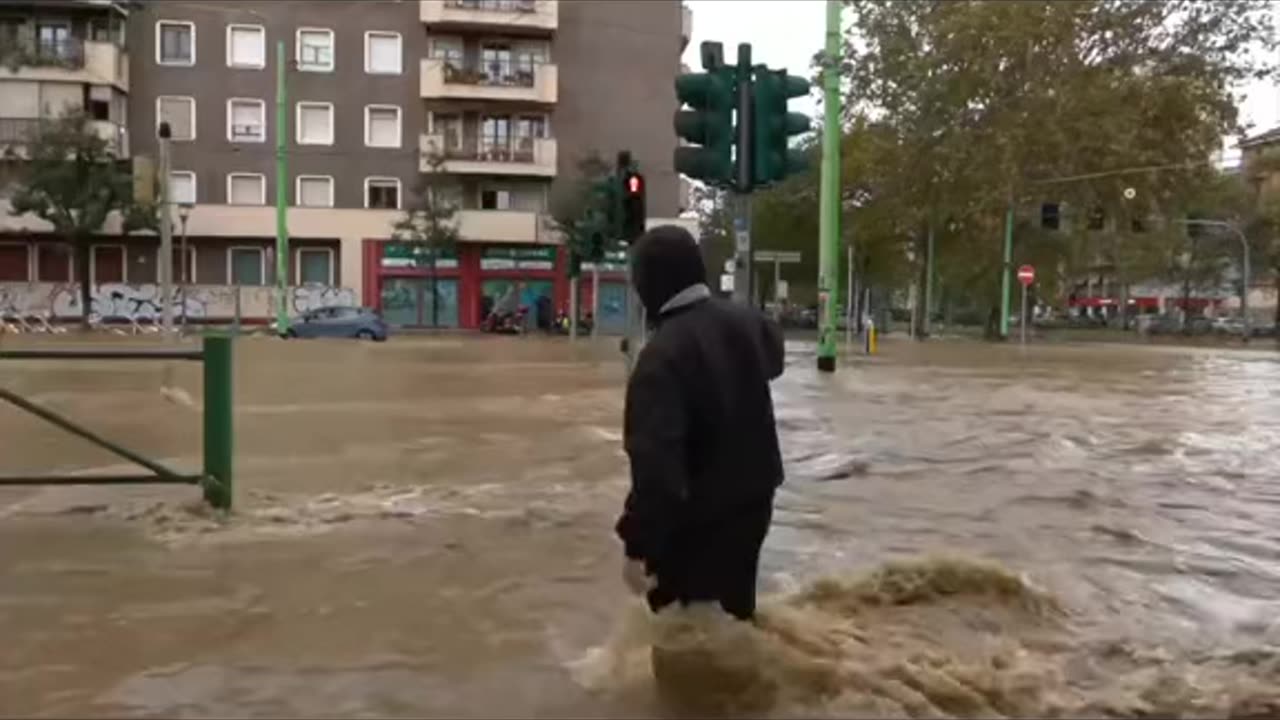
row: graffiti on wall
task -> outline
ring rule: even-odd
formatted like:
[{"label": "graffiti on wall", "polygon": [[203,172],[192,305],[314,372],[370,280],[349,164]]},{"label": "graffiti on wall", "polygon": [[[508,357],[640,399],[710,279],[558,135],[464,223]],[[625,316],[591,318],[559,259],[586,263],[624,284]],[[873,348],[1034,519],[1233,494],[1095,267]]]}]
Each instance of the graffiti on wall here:
[{"label": "graffiti on wall", "polygon": [[[195,285],[175,289],[172,303],[174,316],[198,320],[230,320],[238,316],[244,320],[265,319],[273,316],[275,289],[270,287],[247,287],[212,285]],[[0,319],[36,317],[51,319],[75,319],[81,316],[80,287],[72,283],[0,283]],[[101,321],[155,322],[163,316],[164,300],[158,284],[130,284],[108,283],[93,287],[91,298],[91,318]],[[295,313],[324,307],[356,304],[355,292],[349,288],[309,285],[289,288],[291,307]]]}]

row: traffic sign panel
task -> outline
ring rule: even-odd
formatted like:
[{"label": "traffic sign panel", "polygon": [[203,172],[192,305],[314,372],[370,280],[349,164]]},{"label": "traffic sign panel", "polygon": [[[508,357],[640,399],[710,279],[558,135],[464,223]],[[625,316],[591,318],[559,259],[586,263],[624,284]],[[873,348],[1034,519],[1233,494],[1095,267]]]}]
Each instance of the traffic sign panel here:
[{"label": "traffic sign panel", "polygon": [[1033,283],[1035,279],[1035,270],[1033,266],[1029,265],[1022,265],[1017,272],[1017,278],[1025,287]]}]

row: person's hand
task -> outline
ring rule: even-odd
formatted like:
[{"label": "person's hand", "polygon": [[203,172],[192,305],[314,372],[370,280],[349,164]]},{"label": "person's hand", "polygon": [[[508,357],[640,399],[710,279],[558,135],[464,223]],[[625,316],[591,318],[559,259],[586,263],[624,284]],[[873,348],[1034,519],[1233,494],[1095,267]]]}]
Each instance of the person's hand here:
[{"label": "person's hand", "polygon": [[627,558],[624,562],[622,576],[625,584],[635,595],[646,595],[656,584],[654,578],[648,574],[644,561]]}]

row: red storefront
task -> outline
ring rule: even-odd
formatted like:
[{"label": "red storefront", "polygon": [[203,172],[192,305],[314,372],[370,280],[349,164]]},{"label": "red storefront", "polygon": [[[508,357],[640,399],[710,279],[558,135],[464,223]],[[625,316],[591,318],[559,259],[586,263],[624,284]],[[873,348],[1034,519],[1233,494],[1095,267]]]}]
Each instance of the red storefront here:
[{"label": "red storefront", "polygon": [[532,326],[549,323],[552,315],[568,306],[568,284],[566,276],[566,254],[561,246],[509,245],[486,243],[461,243],[455,253],[443,253],[437,258],[433,275],[430,255],[391,241],[366,239],[363,248],[363,304],[378,308],[392,325],[404,327],[478,328],[490,301],[518,282],[524,285],[522,304],[530,307]]}]

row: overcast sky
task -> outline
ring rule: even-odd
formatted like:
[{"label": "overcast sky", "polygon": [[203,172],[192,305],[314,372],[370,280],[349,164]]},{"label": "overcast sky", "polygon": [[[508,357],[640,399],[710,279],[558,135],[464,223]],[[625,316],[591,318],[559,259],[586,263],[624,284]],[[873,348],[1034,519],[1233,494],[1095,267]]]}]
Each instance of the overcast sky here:
[{"label": "overcast sky", "polygon": [[[683,58],[693,71],[700,71],[699,46],[704,39],[724,42],[726,62],[735,62],[737,43],[745,42],[752,44],[753,62],[786,69],[792,74],[810,77],[810,60],[822,47],[824,40],[825,0],[685,0],[693,12],[693,36]],[[1280,125],[1280,94],[1275,83],[1255,83],[1243,89],[1246,97],[1242,105],[1243,120],[1254,133]],[[816,111],[815,94],[803,100],[792,100],[791,109],[813,115]],[[1280,20],[1280,3],[1276,3],[1274,12]],[[1227,158],[1237,154],[1227,149]]]}]

